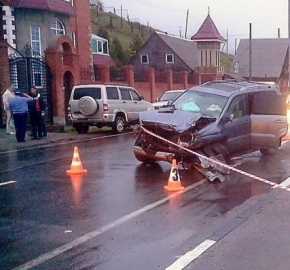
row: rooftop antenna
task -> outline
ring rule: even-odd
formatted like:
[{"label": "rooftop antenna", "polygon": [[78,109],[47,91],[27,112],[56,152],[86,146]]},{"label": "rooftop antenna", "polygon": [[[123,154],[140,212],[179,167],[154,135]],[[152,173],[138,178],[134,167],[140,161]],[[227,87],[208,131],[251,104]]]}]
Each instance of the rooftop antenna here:
[{"label": "rooftop antenna", "polygon": [[208,15],[210,15],[210,7],[208,5]]}]

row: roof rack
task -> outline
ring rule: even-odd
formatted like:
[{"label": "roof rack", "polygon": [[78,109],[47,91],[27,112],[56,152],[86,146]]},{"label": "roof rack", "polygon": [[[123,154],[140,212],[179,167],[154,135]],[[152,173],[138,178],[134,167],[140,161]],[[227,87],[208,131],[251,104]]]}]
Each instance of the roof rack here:
[{"label": "roof rack", "polygon": [[111,85],[124,86],[130,86],[128,84],[122,83],[107,82],[106,82],[102,84],[107,85]]},{"label": "roof rack", "polygon": [[207,82],[206,82],[202,85],[205,85],[215,83],[224,83],[237,82],[235,83],[242,82],[247,82],[247,80],[245,79],[228,79],[224,80],[215,80]]}]

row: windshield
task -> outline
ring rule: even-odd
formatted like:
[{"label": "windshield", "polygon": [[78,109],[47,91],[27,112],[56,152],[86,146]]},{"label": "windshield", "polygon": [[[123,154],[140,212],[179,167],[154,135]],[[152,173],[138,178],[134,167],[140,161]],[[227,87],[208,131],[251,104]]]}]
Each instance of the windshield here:
[{"label": "windshield", "polygon": [[228,98],[226,97],[214,94],[202,92],[199,92],[195,90],[188,90],[176,100],[173,104],[174,104],[176,109],[180,110],[198,112],[204,115],[211,116],[211,117],[218,118],[223,110],[227,102]]},{"label": "windshield", "polygon": [[165,92],[160,98],[159,100],[162,101],[171,101],[175,100],[178,96],[182,94],[182,92]]}]

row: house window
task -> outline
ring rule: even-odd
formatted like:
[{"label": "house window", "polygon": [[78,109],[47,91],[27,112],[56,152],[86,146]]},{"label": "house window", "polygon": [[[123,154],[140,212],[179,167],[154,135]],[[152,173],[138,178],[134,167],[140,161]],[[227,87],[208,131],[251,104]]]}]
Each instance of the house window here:
[{"label": "house window", "polygon": [[144,64],[148,64],[149,63],[149,59],[148,55],[143,55],[139,56],[141,57],[141,63]]},{"label": "house window", "polygon": [[65,33],[65,29],[64,25],[62,21],[56,18],[55,17],[52,21],[51,26],[51,33],[54,35],[64,35]]},{"label": "house window", "polygon": [[166,63],[174,63],[174,55],[172,54],[166,54]]},{"label": "house window", "polygon": [[37,55],[41,55],[41,46],[40,31],[40,27],[38,26],[32,26],[30,27],[31,45],[32,51]]},{"label": "house window", "polygon": [[96,36],[91,39],[91,49],[93,53],[105,54],[109,54],[108,44],[108,40],[107,40]]}]

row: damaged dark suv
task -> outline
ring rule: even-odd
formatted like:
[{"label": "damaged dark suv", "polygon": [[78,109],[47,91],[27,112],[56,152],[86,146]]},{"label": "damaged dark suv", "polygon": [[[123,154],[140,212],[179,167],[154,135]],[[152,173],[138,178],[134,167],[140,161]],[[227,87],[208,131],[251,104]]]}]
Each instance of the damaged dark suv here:
[{"label": "damaged dark suv", "polygon": [[195,165],[202,162],[202,158],[185,149],[191,150],[204,156],[216,158],[230,165],[232,156],[258,150],[265,155],[275,154],[281,144],[281,138],[287,133],[286,98],[281,93],[278,87],[264,83],[232,80],[223,81],[212,81],[189,89],[185,92],[171,104],[158,110],[153,110],[139,113],[140,124],[135,130],[137,137],[134,146],[134,155],[139,162],[150,163],[157,161],[165,161],[170,162],[174,159],[187,166]]}]

